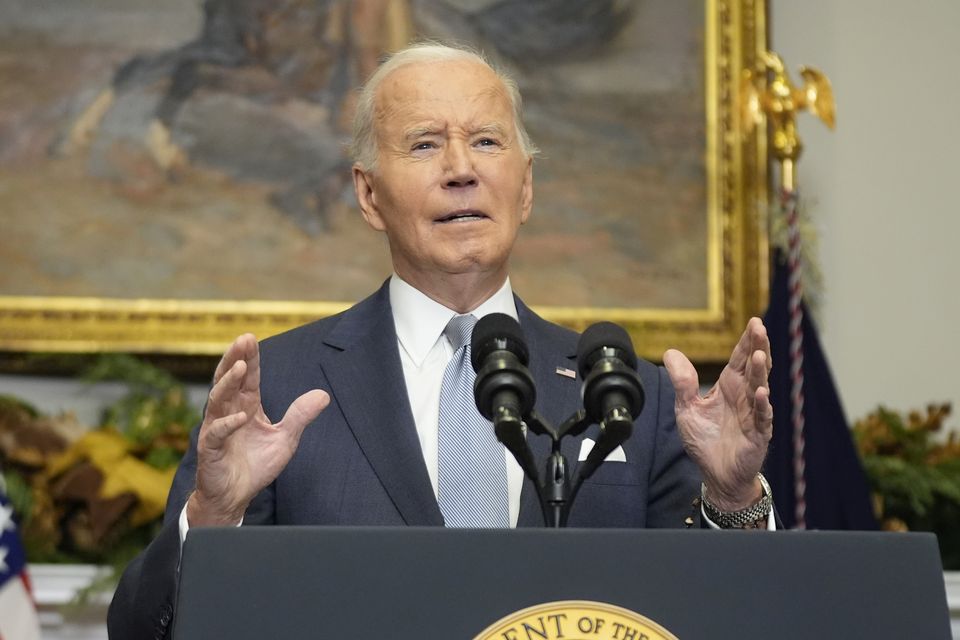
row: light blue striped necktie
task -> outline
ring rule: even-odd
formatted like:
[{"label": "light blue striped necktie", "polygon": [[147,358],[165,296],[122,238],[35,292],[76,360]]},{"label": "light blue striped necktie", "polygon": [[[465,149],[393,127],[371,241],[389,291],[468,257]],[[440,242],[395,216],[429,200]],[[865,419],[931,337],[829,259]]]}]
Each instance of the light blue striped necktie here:
[{"label": "light blue striped necktie", "polygon": [[504,448],[496,439],[492,423],[481,416],[475,405],[473,389],[475,373],[471,365],[470,346],[472,330],[477,320],[473,315],[457,315],[450,320],[444,331],[454,350],[453,356],[446,368],[441,388],[438,439],[438,502],[447,527],[472,527],[505,528],[509,526],[509,509]]}]

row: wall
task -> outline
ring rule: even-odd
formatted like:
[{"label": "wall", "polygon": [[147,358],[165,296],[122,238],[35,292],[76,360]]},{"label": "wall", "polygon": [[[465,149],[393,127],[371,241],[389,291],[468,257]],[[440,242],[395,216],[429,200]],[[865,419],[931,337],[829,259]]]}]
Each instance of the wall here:
[{"label": "wall", "polygon": [[960,71],[960,2],[953,0],[881,3],[864,0],[808,0],[804,2],[770,0],[772,48],[781,54],[796,78],[796,67],[803,64],[820,68],[831,78],[838,106],[837,130],[832,133],[810,115],[803,116],[799,128],[807,148],[800,162],[798,183],[811,206],[811,215],[820,232],[820,255],[826,286],[821,316],[821,334],[849,419],[858,418],[880,403],[896,409],[920,408],[930,401],[951,401],[960,414],[960,296],[954,280],[960,273],[960,207],[958,203],[960,132]]}]

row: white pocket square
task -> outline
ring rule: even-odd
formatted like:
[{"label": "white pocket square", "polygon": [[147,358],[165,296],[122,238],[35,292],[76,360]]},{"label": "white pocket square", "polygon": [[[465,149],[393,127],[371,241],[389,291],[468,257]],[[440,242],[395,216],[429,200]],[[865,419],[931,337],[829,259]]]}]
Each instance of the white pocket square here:
[{"label": "white pocket square", "polygon": [[[589,438],[584,438],[582,442],[580,452],[578,457],[578,461],[584,461],[592,450],[596,442]],[[626,458],[625,453],[621,446],[617,446],[604,460],[606,462],[626,462]]]}]

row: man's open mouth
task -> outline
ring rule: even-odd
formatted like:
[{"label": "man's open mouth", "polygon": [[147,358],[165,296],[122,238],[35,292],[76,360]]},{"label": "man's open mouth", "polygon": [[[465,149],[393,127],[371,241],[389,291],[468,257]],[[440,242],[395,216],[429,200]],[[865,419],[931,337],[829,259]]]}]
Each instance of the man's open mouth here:
[{"label": "man's open mouth", "polygon": [[438,218],[435,221],[439,223],[451,223],[475,221],[485,219],[488,217],[481,212],[476,210],[458,210],[460,211],[455,211]]}]

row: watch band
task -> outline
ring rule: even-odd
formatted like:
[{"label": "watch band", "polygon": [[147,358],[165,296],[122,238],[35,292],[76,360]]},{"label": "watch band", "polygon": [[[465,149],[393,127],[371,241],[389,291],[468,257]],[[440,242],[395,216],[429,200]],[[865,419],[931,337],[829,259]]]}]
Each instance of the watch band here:
[{"label": "watch band", "polygon": [[706,494],[706,488],[704,484],[701,485],[701,495],[703,508],[707,517],[722,529],[767,529],[769,516],[771,512],[773,503],[771,488],[763,475],[758,472],[757,476],[760,481],[763,494],[759,502],[747,508],[732,512],[722,511],[708,501]]}]

